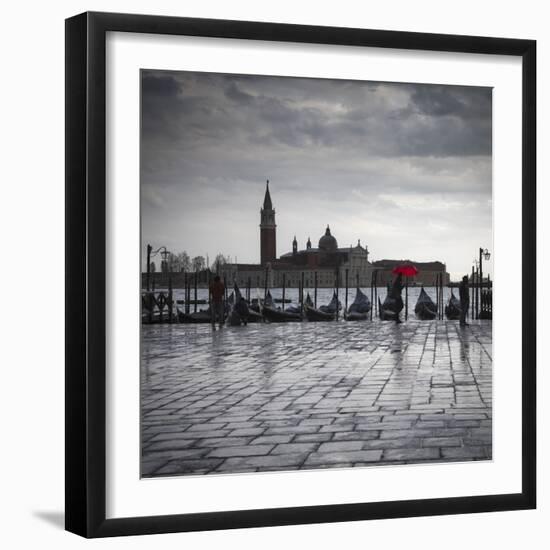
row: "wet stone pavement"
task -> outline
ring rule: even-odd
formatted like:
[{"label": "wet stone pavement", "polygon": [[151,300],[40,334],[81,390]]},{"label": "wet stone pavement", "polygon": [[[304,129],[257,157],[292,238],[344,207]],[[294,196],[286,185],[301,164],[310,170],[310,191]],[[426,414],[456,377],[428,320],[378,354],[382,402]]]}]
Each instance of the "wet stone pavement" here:
[{"label": "wet stone pavement", "polygon": [[142,473],[143,477],[365,466],[370,465],[479,460],[492,458],[491,402],[492,398],[492,322],[480,320],[461,330],[457,322],[410,320],[398,326],[388,322],[359,322],[264,324],[224,328],[213,332],[209,325],[151,325],[142,327]]}]

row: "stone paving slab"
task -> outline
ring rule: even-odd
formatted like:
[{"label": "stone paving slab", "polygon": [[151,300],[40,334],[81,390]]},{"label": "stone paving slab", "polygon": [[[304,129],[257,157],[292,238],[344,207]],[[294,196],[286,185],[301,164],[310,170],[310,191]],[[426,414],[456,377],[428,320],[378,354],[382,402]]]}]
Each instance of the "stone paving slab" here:
[{"label": "stone paving slab", "polygon": [[474,322],[462,330],[456,322],[409,320],[401,325],[386,322],[257,324],[212,331],[210,325],[143,325],[142,330],[141,398],[142,472],[143,477],[232,473],[433,462],[487,460],[492,458],[492,322]]}]

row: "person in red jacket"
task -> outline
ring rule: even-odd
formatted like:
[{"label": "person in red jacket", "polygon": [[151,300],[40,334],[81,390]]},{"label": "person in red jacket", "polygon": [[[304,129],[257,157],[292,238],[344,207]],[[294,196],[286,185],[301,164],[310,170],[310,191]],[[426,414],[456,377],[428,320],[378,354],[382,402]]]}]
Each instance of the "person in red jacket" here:
[{"label": "person in red jacket", "polygon": [[209,291],[211,299],[211,319],[213,328],[215,328],[216,319],[218,320],[220,328],[222,327],[224,319],[224,301],[225,287],[219,276],[217,274],[209,287]]}]

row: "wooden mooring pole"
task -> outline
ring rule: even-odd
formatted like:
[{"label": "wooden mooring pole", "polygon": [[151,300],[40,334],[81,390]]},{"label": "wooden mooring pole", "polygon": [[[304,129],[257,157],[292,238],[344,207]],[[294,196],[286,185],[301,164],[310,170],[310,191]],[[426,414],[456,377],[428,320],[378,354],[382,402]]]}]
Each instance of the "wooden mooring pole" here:
[{"label": "wooden mooring pole", "polygon": [[444,318],[445,297],[444,292],[444,275],[442,272],[440,275],[440,290],[441,310],[441,320],[445,319]]},{"label": "wooden mooring pole", "polygon": [[408,318],[408,277],[406,277],[405,284],[405,320],[409,319]]},{"label": "wooden mooring pole", "polygon": [[474,285],[475,281],[474,280],[474,266],[472,266],[472,275],[470,287],[472,288],[472,322],[475,318],[474,312],[475,300],[475,289]]},{"label": "wooden mooring pole", "polygon": [[283,273],[283,277],[282,296],[282,308],[283,312],[285,308],[285,299],[286,281],[286,275],[287,274]]},{"label": "wooden mooring pole", "polygon": [[378,301],[377,286],[378,272],[376,269],[373,274],[374,276],[374,297],[376,310],[376,314],[378,317],[379,313]]},{"label": "wooden mooring pole", "polygon": [[444,281],[444,275],[442,272],[441,277],[441,317],[442,321],[445,317],[444,316],[444,310],[445,306],[444,299],[444,286],[445,288]]},{"label": "wooden mooring pole", "polygon": [[476,283],[475,287],[476,295],[476,319],[479,319],[479,289],[480,291],[479,282],[479,268],[476,268],[476,277],[475,275]]},{"label": "wooden mooring pole", "polygon": [[439,317],[441,321],[443,318],[443,306],[444,302],[443,295],[443,275],[441,272],[439,275],[440,290],[439,294],[440,300],[440,304],[439,311],[440,315]]},{"label": "wooden mooring pole", "polygon": [[186,271],[184,273],[184,309],[185,313],[189,313],[188,308],[189,308],[187,292],[187,287],[188,275]]},{"label": "wooden mooring pole", "polygon": [[314,282],[314,307],[317,308],[317,298],[318,280],[318,273],[319,272],[315,271]]},{"label": "wooden mooring pole", "polygon": [[304,272],[302,272],[301,275],[300,292],[300,296],[301,310],[303,313],[304,305]]},{"label": "wooden mooring pole", "polygon": [[350,269],[346,268],[345,273],[345,312],[347,312],[348,306],[348,274],[349,270]]},{"label": "wooden mooring pole", "polygon": [[152,247],[149,243],[147,246],[147,260],[146,281],[146,290],[149,291],[150,289],[150,257],[152,249]]},{"label": "wooden mooring pole", "polygon": [[370,319],[372,322],[373,316],[373,311],[375,306],[374,301],[374,289],[373,284],[374,276],[374,272],[371,272],[370,291],[371,306],[370,313]]},{"label": "wooden mooring pole", "polygon": [[441,284],[440,278],[441,280],[441,274],[437,274],[437,300],[438,298],[437,307],[437,319],[439,320],[441,316]]},{"label": "wooden mooring pole", "polygon": [[435,277],[435,283],[434,281],[435,291],[435,302],[437,305],[437,317],[439,320],[439,272]]},{"label": "wooden mooring pole", "polygon": [[335,283],[336,289],[336,319],[338,322],[339,316],[339,268],[336,272],[336,279]]},{"label": "wooden mooring pole", "polygon": [[264,291],[264,302],[267,296],[268,282],[268,266],[266,266],[265,271]]},{"label": "wooden mooring pole", "polygon": [[172,285],[172,281],[171,277],[169,277],[168,282],[168,296],[167,303],[169,319],[168,322],[171,324],[173,320],[173,296]]},{"label": "wooden mooring pole", "polygon": [[196,314],[197,310],[197,306],[198,290],[198,271],[195,271],[194,278],[194,311]]}]

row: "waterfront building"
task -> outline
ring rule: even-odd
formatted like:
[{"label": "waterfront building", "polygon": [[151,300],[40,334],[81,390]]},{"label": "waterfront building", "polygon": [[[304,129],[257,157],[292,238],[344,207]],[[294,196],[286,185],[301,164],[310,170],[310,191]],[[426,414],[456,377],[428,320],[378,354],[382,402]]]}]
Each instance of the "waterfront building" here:
[{"label": "waterfront building", "polygon": [[409,277],[409,284],[416,285],[433,286],[438,276],[443,274],[443,285],[448,285],[450,281],[450,276],[446,269],[446,265],[440,261],[420,262],[409,260],[399,260],[383,259],[372,263],[373,269],[376,269],[378,285],[381,286],[386,285],[394,279],[393,269],[399,265],[407,264],[414,265],[418,270],[418,274],[413,277]]},{"label": "waterfront building", "polygon": [[267,283],[267,287],[279,287],[283,285],[283,277],[286,287],[297,287],[303,281],[306,288],[314,287],[316,277],[318,287],[334,287],[338,277],[339,286],[344,286],[346,269],[350,286],[368,286],[371,280],[372,266],[368,259],[369,253],[367,246],[362,246],[359,240],[355,246],[339,247],[336,237],[332,234],[329,225],[319,239],[317,247],[313,247],[309,236],[305,248],[299,249],[297,237],[295,235],[289,251],[276,258],[276,227],[275,212],[270,193],[268,180],[266,186],[264,200],[260,213],[260,264],[225,264],[223,267],[227,280],[236,282],[240,286],[247,286],[249,279],[252,286],[263,287]]},{"label": "waterfront building", "polygon": [[[304,288],[313,288],[316,282],[319,288],[333,288],[337,281],[340,287],[345,286],[347,271],[349,287],[368,287],[371,283],[373,270],[377,270],[378,285],[383,286],[395,279],[392,271],[398,264],[411,263],[419,270],[418,275],[409,279],[409,283],[429,286],[433,285],[438,275],[443,273],[443,284],[447,285],[450,279],[445,264],[439,261],[425,262],[386,259],[373,262],[369,260],[368,246],[364,245],[358,240],[356,246],[340,247],[328,224],[318,240],[317,247],[313,246],[309,235],[304,248],[300,248],[297,234],[289,245],[289,250],[277,258],[276,248],[277,240],[276,214],[267,180],[263,204],[260,209],[260,263],[226,263],[219,266],[219,274],[224,277],[229,287],[236,283],[242,288],[246,288],[248,284],[255,288],[270,288],[283,286],[283,280],[286,287],[297,288],[303,280]],[[167,274],[165,265],[159,284],[166,286],[170,275],[174,288],[183,287],[184,274]],[[211,275],[208,269],[200,272],[197,276],[199,286],[205,286]]]}]

